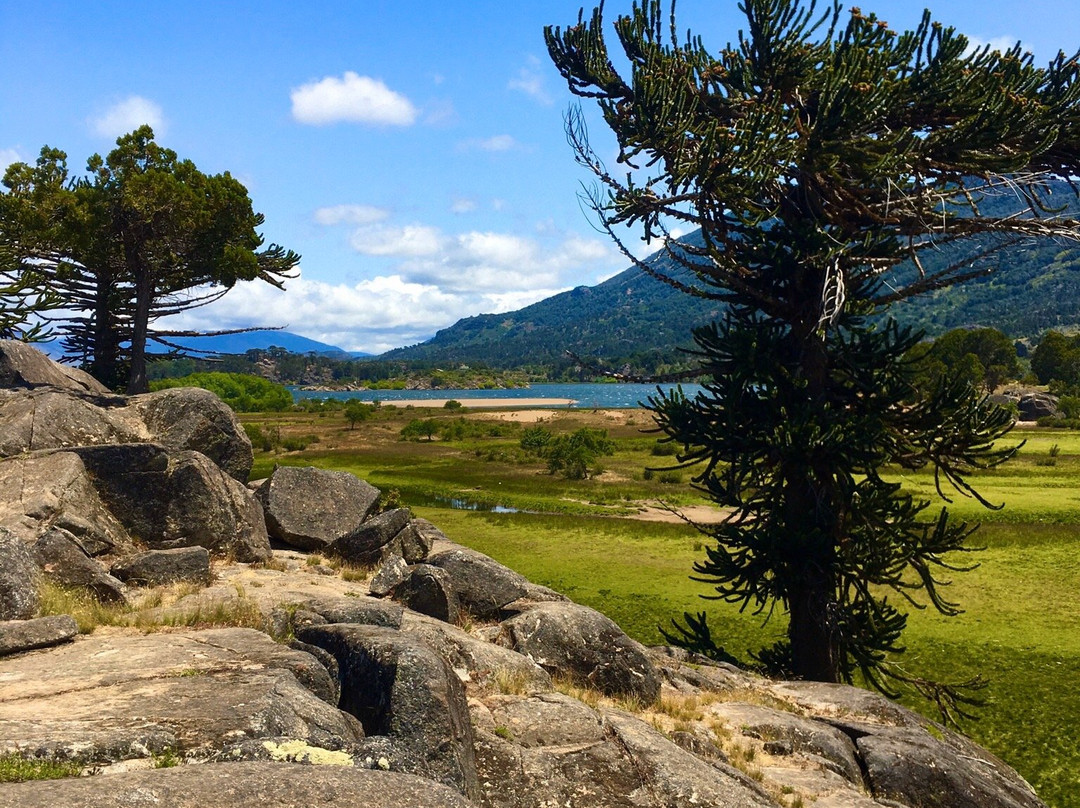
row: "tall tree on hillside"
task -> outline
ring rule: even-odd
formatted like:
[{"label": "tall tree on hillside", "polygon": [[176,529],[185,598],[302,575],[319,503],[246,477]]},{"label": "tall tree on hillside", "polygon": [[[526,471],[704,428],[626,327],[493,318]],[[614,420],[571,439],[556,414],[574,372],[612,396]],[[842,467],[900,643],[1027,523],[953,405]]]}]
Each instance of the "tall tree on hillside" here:
[{"label": "tall tree on hillside", "polygon": [[[651,401],[658,426],[681,447],[680,461],[700,465],[694,481],[732,515],[710,532],[716,541],[694,571],[716,588],[716,597],[768,612],[778,605],[788,613],[787,640],[760,657],[800,678],[848,682],[858,669],[886,692],[893,676],[921,683],[890,662],[907,618],[883,593],[892,591],[912,604],[921,592],[941,613],[955,614],[958,607],[941,596],[939,577],[973,532],[881,476],[886,465],[933,469],[937,480],[975,498],[968,472],[1000,463],[1014,452],[994,445],[1012,426],[1011,416],[966,385],[947,383],[920,399],[903,358],[918,337],[892,322],[876,328],[869,319],[898,301],[966,281],[996,270],[995,255],[1008,244],[1051,236],[1077,240],[1079,222],[1057,215],[1049,180],[1075,178],[1080,167],[1080,87],[1077,58],[1061,55],[1042,69],[1022,49],[970,51],[968,39],[924,16],[917,30],[897,34],[875,16],[831,3],[823,14],[797,0],[744,0],[745,34],[714,55],[691,33],[679,39],[673,7],[668,15],[658,0],[644,0],[613,23],[626,68],[620,72],[608,47],[601,6],[572,26],[544,30],[550,55],[574,95],[594,100],[617,139],[619,171],[609,170],[589,145],[583,112],[572,108],[566,128],[577,158],[599,181],[590,198],[601,222],[615,240],[622,227],[637,228],[693,274],[689,283],[660,276],[688,293],[727,303],[724,319],[695,331],[696,353],[708,382],[700,396],[659,395]],[[981,200],[1002,193],[1023,201],[1025,216],[990,216],[980,209]],[[928,271],[919,256],[944,245],[968,246],[959,259]],[[668,230],[700,227],[704,246],[675,245]]]},{"label": "tall tree on hillside", "polygon": [[299,261],[299,256],[274,244],[262,249],[263,240],[257,231],[264,218],[253,210],[245,187],[229,174],[208,175],[155,142],[151,127],[144,126],[117,140],[117,147],[104,158],[94,155],[88,160],[86,177],[69,178],[64,152],[45,147],[35,165],[12,164],[3,181],[9,192],[0,197],[0,243],[19,258],[21,270],[45,276],[64,303],[64,311],[53,316],[60,322],[68,356],[82,360],[96,377],[111,386],[120,386],[125,374],[128,393],[145,392],[147,341],[168,345],[170,337],[191,335],[186,332],[153,331],[151,324],[157,319],[212,302],[226,293],[237,281],[259,279],[281,287]]}]

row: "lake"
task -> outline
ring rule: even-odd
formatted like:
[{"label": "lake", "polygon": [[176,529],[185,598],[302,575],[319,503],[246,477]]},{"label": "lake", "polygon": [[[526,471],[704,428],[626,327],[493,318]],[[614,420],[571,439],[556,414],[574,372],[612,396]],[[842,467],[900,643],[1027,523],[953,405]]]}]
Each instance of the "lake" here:
[{"label": "lake", "polygon": [[[537,383],[527,388],[480,390],[438,389],[424,390],[389,390],[345,391],[307,391],[289,387],[296,401],[308,398],[359,399],[365,401],[378,400],[382,402],[398,401],[415,402],[421,406],[425,400],[455,399],[468,406],[469,400],[488,399],[572,399],[577,402],[574,406],[580,408],[630,408],[638,406],[656,392],[657,387],[668,391],[678,385],[570,383]],[[700,385],[685,383],[682,387],[687,396],[692,396],[702,389]],[[560,404],[543,405],[529,404],[535,406],[565,407]]]}]

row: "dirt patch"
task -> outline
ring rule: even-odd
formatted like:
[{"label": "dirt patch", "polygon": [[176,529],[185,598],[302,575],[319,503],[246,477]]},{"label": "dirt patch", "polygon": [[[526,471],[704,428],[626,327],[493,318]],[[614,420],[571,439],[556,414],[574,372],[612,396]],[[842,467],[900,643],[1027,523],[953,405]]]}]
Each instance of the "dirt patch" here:
[{"label": "dirt patch", "polygon": [[729,512],[727,509],[704,505],[686,506],[677,508],[675,512],[656,505],[644,505],[640,512],[627,518],[653,522],[678,523],[688,520],[697,524],[716,524],[722,522]]},{"label": "dirt patch", "polygon": [[525,410],[515,410],[484,413],[484,418],[492,420],[499,420],[533,424],[552,421],[557,417],[556,413],[552,410],[548,409],[529,409]]}]

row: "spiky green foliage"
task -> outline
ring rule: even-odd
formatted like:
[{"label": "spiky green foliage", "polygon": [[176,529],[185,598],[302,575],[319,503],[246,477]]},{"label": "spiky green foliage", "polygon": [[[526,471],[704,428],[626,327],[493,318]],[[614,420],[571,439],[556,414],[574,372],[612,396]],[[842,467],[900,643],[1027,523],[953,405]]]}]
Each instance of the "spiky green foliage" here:
[{"label": "spiky green foliage", "polygon": [[[900,33],[854,8],[845,22],[838,2],[823,11],[795,0],[743,0],[746,28],[716,56],[690,33],[680,42],[675,21],[656,0],[647,0],[613,22],[625,69],[617,67],[600,7],[568,28],[545,30],[549,53],[574,94],[595,100],[619,147],[619,176],[589,148],[584,112],[572,109],[567,131],[578,160],[599,180],[591,203],[613,238],[623,226],[637,228],[690,274],[659,278],[692,295],[728,303],[725,319],[695,332],[698,359],[711,381],[700,397],[659,396],[651,402],[660,428],[684,448],[678,459],[697,466],[695,482],[732,513],[726,523],[710,530],[716,542],[695,572],[716,587],[717,597],[788,616],[788,644],[761,656],[800,677],[828,681],[850,680],[858,669],[885,690],[887,676],[929,686],[890,665],[907,618],[882,592],[891,590],[913,604],[917,595],[948,615],[958,608],[940,594],[938,576],[964,548],[972,530],[879,476],[888,463],[910,468],[933,466],[946,491],[975,496],[967,472],[1000,463],[1012,453],[994,445],[1011,427],[1010,413],[988,404],[968,385],[948,383],[920,395],[904,357],[918,336],[896,326],[871,324],[892,303],[992,273],[1003,247],[1052,236],[1077,240],[1078,223],[1055,208],[1050,181],[1075,176],[1080,158],[1080,87],[1076,57],[1060,56],[1043,69],[1020,49],[968,51],[968,39],[924,16],[917,30]],[[1007,193],[1022,199],[1024,215],[999,215],[982,201]],[[672,226],[701,228],[702,244],[675,247],[668,235]],[[928,270],[919,255],[942,250],[951,259]],[[950,705],[956,705],[953,691],[927,690]]]},{"label": "spiky green foliage", "polygon": [[228,174],[207,175],[156,142],[151,127],[143,126],[117,139],[117,146],[104,157],[91,155],[85,176],[70,176],[64,151],[44,146],[35,165],[13,163],[2,179],[8,191],[0,196],[0,248],[14,259],[16,279],[44,279],[61,300],[63,311],[50,317],[59,324],[68,358],[83,362],[98,379],[113,387],[125,384],[129,392],[146,392],[147,343],[175,350],[170,338],[194,335],[190,332],[153,330],[154,320],[217,300],[239,281],[261,279],[280,287],[299,261],[299,256],[275,244],[264,248],[257,230],[264,218],[253,210],[245,187]]}]

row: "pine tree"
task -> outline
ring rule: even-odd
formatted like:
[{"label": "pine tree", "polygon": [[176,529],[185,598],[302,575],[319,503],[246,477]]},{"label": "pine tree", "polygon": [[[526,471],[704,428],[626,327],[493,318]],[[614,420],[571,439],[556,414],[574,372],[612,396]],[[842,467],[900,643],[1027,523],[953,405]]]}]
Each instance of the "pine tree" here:
[{"label": "pine tree", "polygon": [[[645,0],[613,23],[626,68],[617,68],[604,30],[603,5],[568,28],[546,28],[548,52],[574,95],[595,101],[618,142],[619,171],[609,170],[589,145],[584,112],[573,107],[566,128],[577,159],[598,181],[589,198],[602,225],[619,244],[624,227],[634,228],[691,273],[689,282],[660,276],[689,294],[725,302],[727,315],[693,334],[706,390],[692,399],[676,392],[651,399],[658,427],[682,448],[679,460],[696,468],[695,483],[731,513],[726,522],[710,530],[715,543],[694,570],[724,600],[771,613],[778,605],[788,616],[787,640],[759,656],[774,668],[812,681],[850,681],[858,670],[887,693],[898,678],[931,688],[892,664],[907,617],[885,591],[905,602],[927,601],[946,615],[959,609],[940,592],[941,577],[969,547],[972,528],[887,479],[887,469],[933,469],[942,498],[952,490],[978,498],[968,474],[1006,460],[1015,451],[995,443],[1012,427],[1012,416],[965,384],[948,382],[921,396],[904,357],[920,336],[881,318],[893,303],[995,272],[1000,249],[1035,238],[1078,239],[1078,222],[1063,215],[1052,194],[1080,173],[1080,87],[1077,58],[1061,54],[1043,69],[1022,48],[970,50],[968,39],[924,15],[917,29],[897,34],[875,16],[853,8],[845,22],[838,2],[823,12],[794,0],[743,0],[747,28],[716,56],[691,34],[679,40],[673,5],[667,15],[658,0]],[[1020,200],[1022,216],[991,215],[980,208],[983,200],[1003,194]],[[700,228],[703,247],[680,244],[670,237],[671,228]],[[956,259],[927,271],[919,256],[945,247]],[[687,635],[701,639],[703,622],[691,620]],[[933,694],[948,701],[956,692],[936,689]]]},{"label": "pine tree", "polygon": [[35,165],[12,164],[3,178],[9,192],[0,196],[0,247],[15,258],[18,269],[7,274],[10,279],[44,278],[61,301],[63,311],[47,317],[59,323],[67,358],[82,362],[95,377],[112,388],[125,385],[129,393],[146,392],[147,342],[174,349],[172,338],[199,334],[152,329],[155,320],[218,300],[240,280],[263,280],[281,288],[299,261],[299,256],[275,244],[265,247],[257,229],[264,221],[253,209],[245,187],[229,174],[207,175],[156,142],[151,127],[145,126],[117,139],[117,147],[104,157],[91,155],[85,176],[70,177],[64,152],[44,146]]}]

